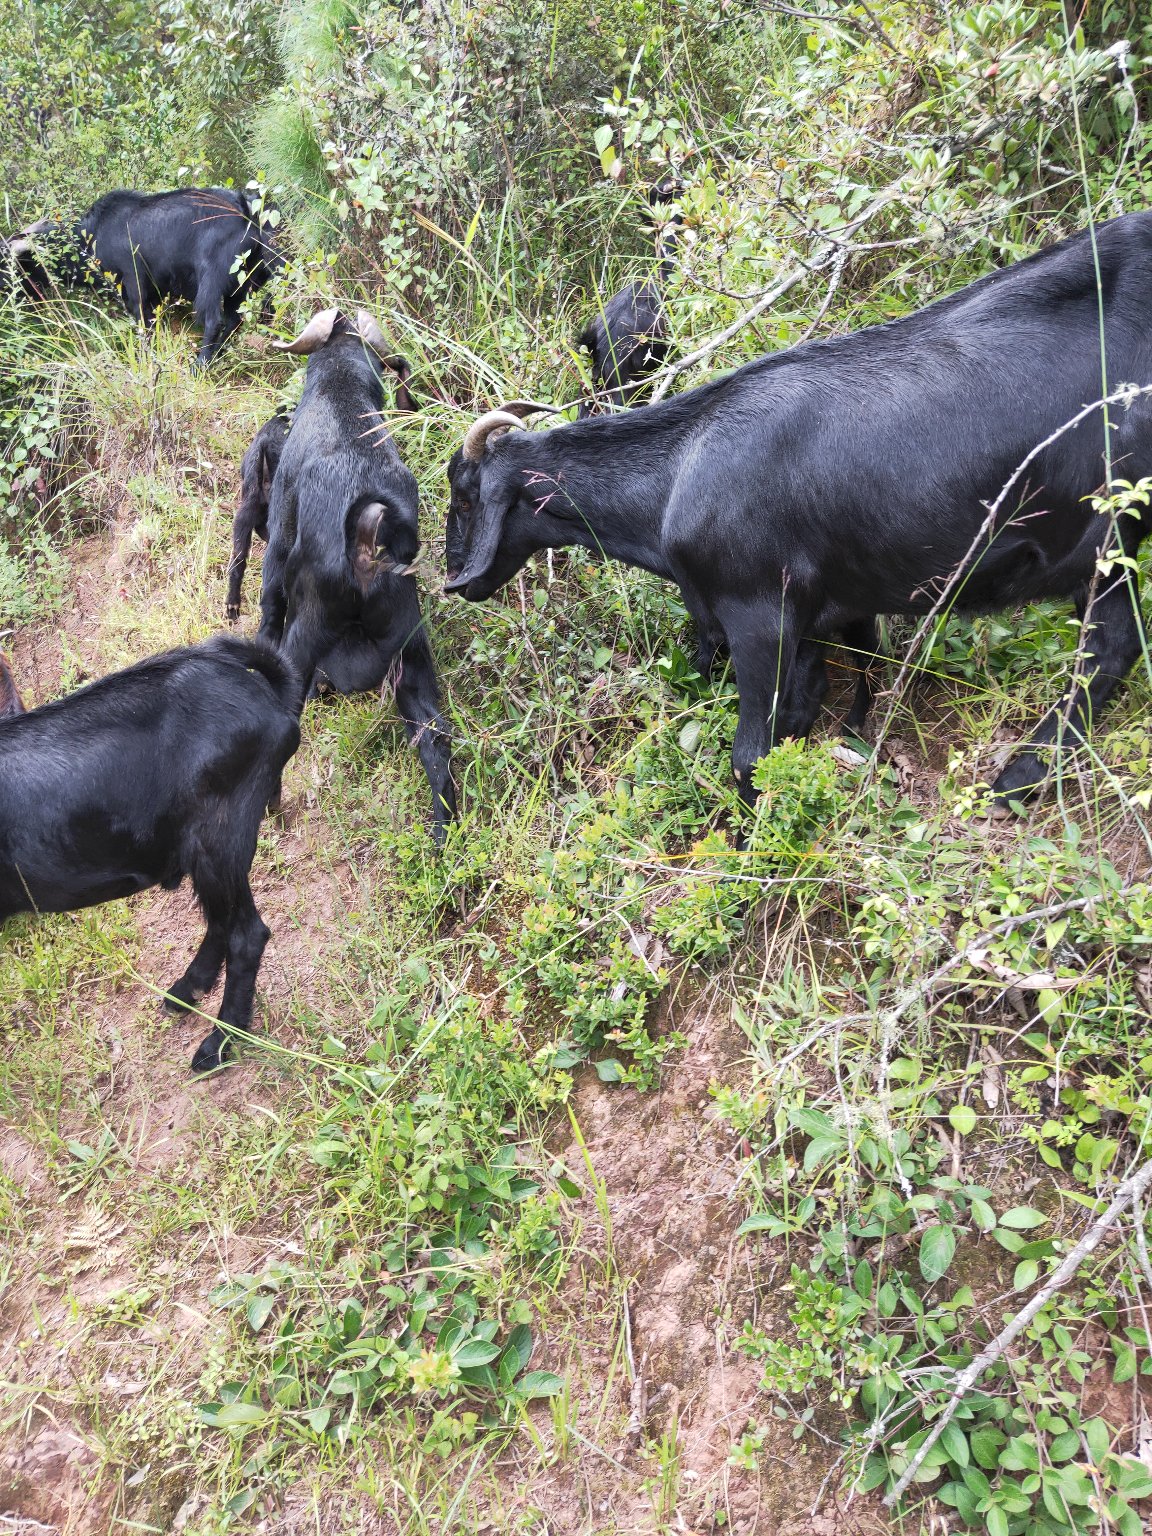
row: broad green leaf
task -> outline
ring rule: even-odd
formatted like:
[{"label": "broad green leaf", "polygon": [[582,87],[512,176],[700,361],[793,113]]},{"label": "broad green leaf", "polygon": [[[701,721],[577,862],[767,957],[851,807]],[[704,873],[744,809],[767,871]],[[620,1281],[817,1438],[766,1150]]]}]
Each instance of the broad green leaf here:
[{"label": "broad green leaf", "polygon": [[1030,1207],[1015,1207],[1002,1214],[999,1219],[999,1224],[1003,1227],[1015,1230],[1027,1230],[1045,1223],[1050,1219],[1042,1213]]},{"label": "broad green leaf", "polygon": [[968,1466],[970,1459],[970,1451],[967,1437],[959,1425],[953,1420],[943,1430],[940,1437],[940,1443],[946,1451],[951,1461],[958,1467],[962,1468]]},{"label": "broad green leaf", "polygon": [[940,1279],[947,1271],[954,1255],[956,1244],[955,1234],[949,1226],[935,1225],[926,1229],[921,1238],[919,1252],[919,1266],[924,1279],[930,1284]]},{"label": "broad green leaf", "polygon": [[1043,989],[1038,993],[1037,1000],[1038,1012],[1047,1024],[1054,1025],[1059,1019],[1062,1011],[1063,1001],[1061,994],[1053,989]]},{"label": "broad green leaf", "polygon": [[832,1156],[843,1151],[845,1144],[843,1139],[837,1136],[823,1136],[812,1139],[805,1151],[803,1163],[805,1172],[811,1172]]},{"label": "broad green leaf", "polygon": [[977,1117],[975,1111],[970,1105],[963,1103],[958,1103],[950,1109],[948,1118],[952,1126],[960,1135],[965,1136],[969,1135],[977,1124]]},{"label": "broad green leaf", "polygon": [[275,1305],[277,1298],[274,1293],[263,1292],[252,1296],[247,1307],[247,1321],[254,1332],[258,1332],[263,1327]]},{"label": "broad green leaf", "polygon": [[265,1409],[258,1404],[240,1403],[232,1403],[220,1406],[214,1410],[209,1419],[208,1410],[201,1410],[202,1416],[214,1427],[229,1429],[246,1429],[261,1425],[268,1420],[269,1415]]},{"label": "broad green leaf", "polygon": [[520,1379],[517,1390],[520,1396],[528,1400],[558,1396],[564,1389],[565,1383],[563,1378],[553,1373],[545,1371],[533,1371],[526,1374]]},{"label": "broad green leaf", "polygon": [[454,1363],[461,1369],[486,1365],[500,1354],[500,1347],[496,1344],[473,1338],[463,1343],[453,1354]]},{"label": "broad green leaf", "polygon": [[688,756],[694,756],[699,748],[702,737],[702,726],[698,720],[690,720],[680,731],[678,739],[681,750]]},{"label": "broad green leaf", "polygon": [[750,1216],[737,1228],[737,1237],[757,1232],[779,1228],[780,1218],[771,1212],[760,1212]]},{"label": "broad green leaf", "polygon": [[1081,1449],[1080,1435],[1076,1430],[1070,1429],[1054,1437],[1048,1445],[1048,1458],[1053,1462],[1065,1462],[1078,1455]]},{"label": "broad green leaf", "polygon": [[1039,1458],[1035,1438],[1031,1433],[1012,1437],[999,1456],[999,1465],[1006,1470],[1019,1471],[1039,1471]]},{"label": "broad green leaf", "polygon": [[531,1329],[527,1324],[520,1324],[512,1330],[505,1345],[502,1360],[506,1359],[515,1363],[515,1368],[517,1373],[526,1367],[532,1354],[533,1344]]},{"label": "broad green leaf", "polygon": [[983,1426],[971,1432],[970,1443],[973,1455],[977,1463],[983,1468],[994,1469],[997,1465],[1000,1448],[1005,1444],[1006,1437],[1002,1431],[992,1426]]},{"label": "broad green leaf", "polygon": [[992,1208],[984,1199],[973,1198],[970,1207],[972,1218],[979,1229],[983,1232],[990,1232],[996,1227],[996,1217]]},{"label": "broad green leaf", "polygon": [[1137,1358],[1134,1352],[1125,1345],[1114,1340],[1112,1345],[1116,1358],[1116,1364],[1113,1375],[1114,1384],[1123,1384],[1133,1379],[1137,1371]]},{"label": "broad green leaf", "polygon": [[1081,1427],[1094,1462],[1098,1465],[1109,1451],[1111,1437],[1109,1430],[1105,1422],[1099,1418],[1092,1418]]},{"label": "broad green leaf", "polygon": [[1034,1259],[1027,1259],[1021,1261],[1015,1268],[1013,1284],[1015,1290],[1024,1290],[1030,1288],[1035,1282],[1039,1274],[1039,1265]]}]

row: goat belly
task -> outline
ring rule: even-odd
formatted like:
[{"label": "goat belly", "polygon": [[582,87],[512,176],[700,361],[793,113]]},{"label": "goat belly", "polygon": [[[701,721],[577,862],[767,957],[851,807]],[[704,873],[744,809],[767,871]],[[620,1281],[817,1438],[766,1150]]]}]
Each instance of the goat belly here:
[{"label": "goat belly", "polygon": [[140,871],[66,878],[40,878],[36,872],[17,867],[13,870],[0,871],[0,919],[20,911],[61,912],[76,910],[133,895],[158,883]]},{"label": "goat belly", "polygon": [[181,879],[178,857],[169,839],[143,836],[125,827],[120,819],[94,808],[67,815],[58,814],[37,826],[34,819],[20,827],[8,828],[8,835],[0,840],[0,919],[21,911],[58,912],[73,910],[126,897],[161,883],[172,889]]}]

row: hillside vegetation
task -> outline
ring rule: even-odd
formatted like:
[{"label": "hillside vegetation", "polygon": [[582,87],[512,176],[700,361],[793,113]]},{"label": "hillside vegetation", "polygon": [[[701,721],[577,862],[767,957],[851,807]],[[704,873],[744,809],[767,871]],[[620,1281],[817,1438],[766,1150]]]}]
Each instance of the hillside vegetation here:
[{"label": "hillside vegetation", "polygon": [[[702,1533],[1140,1536],[1152,1518],[1152,1281],[1145,1204],[1134,1199],[968,1390],[907,1487],[896,1488],[964,1371],[1050,1280],[1151,1151],[1152,656],[1147,656],[1028,819],[990,819],[987,783],[1077,665],[1078,624],[1064,605],[885,627],[885,683],[864,742],[837,737],[856,679],[845,655],[815,738],[782,744],[757,767],[761,799],[741,845],[730,768],[735,683],[694,673],[689,615],[666,583],[575,551],[538,559],[488,604],[442,596],[446,464],[476,412],[516,397],[571,404],[590,386],[574,336],[607,295],[657,262],[648,187],[675,173],[682,217],[667,295],[673,347],[657,393],[682,390],[760,354],[899,316],[1089,224],[1152,205],[1152,18],[1142,0],[799,0],[521,0],[281,0],[0,0],[0,162],[7,229],[86,206],[112,186],[252,185],[278,207],[289,268],[210,373],[192,372],[192,329],[175,311],[147,338],[98,294],[0,298],[0,628],[30,706],[149,654],[220,630],[239,460],[260,423],[299,394],[304,368],[270,349],[324,305],[366,306],[411,365],[419,412],[388,423],[422,490],[424,606],[452,724],[462,817],[439,854],[426,831],[427,785],[387,697],[310,702],[279,813],[266,819],[252,878],[273,935],[261,974],[256,1041],[207,1081],[186,1073],[202,1021],[174,1022],[157,1000],[200,936],[188,890],[5,926],[0,956],[0,1528],[23,1532]],[[252,561],[240,629],[254,631],[259,563]]]}]

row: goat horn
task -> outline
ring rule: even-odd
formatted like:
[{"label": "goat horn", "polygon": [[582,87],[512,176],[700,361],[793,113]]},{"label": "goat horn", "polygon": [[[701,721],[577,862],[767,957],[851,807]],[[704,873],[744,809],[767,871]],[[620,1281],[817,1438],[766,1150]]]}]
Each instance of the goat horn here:
[{"label": "goat horn", "polygon": [[358,310],[356,314],[356,329],[365,343],[378,353],[383,354],[387,352],[387,342],[378,324],[372,315],[365,310]]},{"label": "goat horn", "polygon": [[524,424],[520,416],[506,410],[494,410],[486,413],[477,419],[468,430],[462,448],[463,457],[467,460],[478,461],[482,458],[488,438],[496,431],[512,428],[522,428]]},{"label": "goat horn", "polygon": [[502,403],[500,409],[522,418],[537,413],[560,414],[562,407],[536,402],[515,400]]},{"label": "goat horn", "polygon": [[13,237],[7,241],[9,251],[12,256],[17,256],[33,251],[32,241],[25,236]]},{"label": "goat horn", "polygon": [[298,355],[308,355],[316,351],[328,341],[339,313],[339,309],[334,307],[317,313],[308,323],[300,334],[291,342],[274,341],[272,345],[275,350]]}]

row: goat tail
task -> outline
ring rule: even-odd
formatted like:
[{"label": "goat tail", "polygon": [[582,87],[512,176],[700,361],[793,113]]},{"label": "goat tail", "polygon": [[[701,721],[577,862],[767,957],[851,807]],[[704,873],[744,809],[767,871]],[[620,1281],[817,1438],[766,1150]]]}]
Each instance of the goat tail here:
[{"label": "goat tail", "polygon": [[251,638],[220,633],[201,647],[205,652],[259,674],[269,683],[279,703],[297,718],[302,711],[304,690],[299,675],[289,661],[271,644],[256,637]]}]

